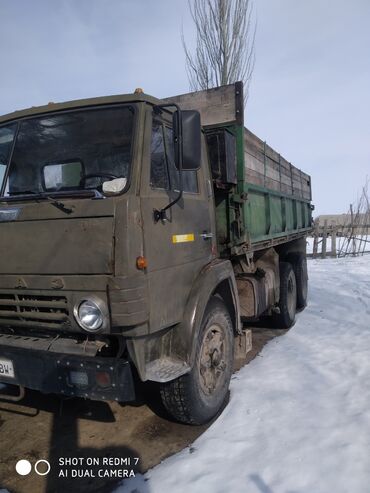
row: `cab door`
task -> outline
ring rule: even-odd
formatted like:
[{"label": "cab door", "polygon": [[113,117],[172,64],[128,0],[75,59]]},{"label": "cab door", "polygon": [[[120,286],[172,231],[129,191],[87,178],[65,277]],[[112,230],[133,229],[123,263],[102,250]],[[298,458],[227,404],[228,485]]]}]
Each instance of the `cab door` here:
[{"label": "cab door", "polygon": [[164,207],[178,195],[179,183],[179,175],[174,162],[173,136],[170,120],[153,114],[150,108],[146,116],[145,146],[143,158],[143,171],[141,179],[141,202],[144,233],[144,254],[147,260],[147,270],[150,305],[150,328],[151,332],[173,325],[181,321],[188,296],[193,283],[202,268],[212,259],[215,239],[215,226],[213,214],[213,194],[210,180],[204,139],[202,143],[202,160],[199,171],[183,171],[183,198],[167,211],[167,220],[155,222],[154,211]]}]

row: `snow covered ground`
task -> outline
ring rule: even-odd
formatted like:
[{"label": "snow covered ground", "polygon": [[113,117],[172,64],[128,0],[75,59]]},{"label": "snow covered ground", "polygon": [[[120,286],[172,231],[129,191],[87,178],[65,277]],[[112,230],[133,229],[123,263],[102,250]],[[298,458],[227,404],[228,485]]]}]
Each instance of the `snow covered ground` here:
[{"label": "snow covered ground", "polygon": [[145,475],[124,483],[115,493],[225,493],[370,493],[370,257],[316,260],[309,261],[310,287],[309,307],[298,316],[296,325],[286,335],[271,341],[257,358],[232,377],[230,403],[212,426],[188,448],[164,461]]}]

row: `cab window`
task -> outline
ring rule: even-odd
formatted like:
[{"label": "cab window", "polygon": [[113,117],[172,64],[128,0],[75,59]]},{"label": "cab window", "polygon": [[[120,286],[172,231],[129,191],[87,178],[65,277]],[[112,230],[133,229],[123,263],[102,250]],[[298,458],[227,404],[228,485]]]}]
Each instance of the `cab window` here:
[{"label": "cab window", "polygon": [[158,122],[154,121],[152,126],[151,147],[151,162],[150,183],[152,188],[168,190],[170,188],[170,184],[166,160],[164,146],[163,126]]},{"label": "cab window", "polygon": [[[174,148],[172,129],[158,121],[154,121],[152,129],[151,152],[151,173],[150,182],[152,188],[179,191],[179,173],[175,165]],[[198,193],[198,188],[197,171],[183,171],[182,175],[183,181],[183,191],[189,193]]]}]

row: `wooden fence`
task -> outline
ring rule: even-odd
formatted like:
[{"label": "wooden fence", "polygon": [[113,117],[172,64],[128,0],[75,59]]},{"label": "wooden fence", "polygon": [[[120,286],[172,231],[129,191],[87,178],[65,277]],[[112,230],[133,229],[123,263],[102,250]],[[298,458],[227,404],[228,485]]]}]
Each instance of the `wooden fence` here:
[{"label": "wooden fence", "polygon": [[364,224],[328,225],[326,220],[324,224],[320,226],[316,221],[312,235],[313,239],[313,246],[312,253],[307,253],[307,257],[318,258],[354,256],[370,254],[370,224]]}]

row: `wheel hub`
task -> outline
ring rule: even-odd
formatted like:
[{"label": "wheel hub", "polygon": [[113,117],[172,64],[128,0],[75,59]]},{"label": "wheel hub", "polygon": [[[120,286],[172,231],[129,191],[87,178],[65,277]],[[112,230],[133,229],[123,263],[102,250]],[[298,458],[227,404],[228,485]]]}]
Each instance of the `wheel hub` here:
[{"label": "wheel hub", "polygon": [[288,310],[291,316],[294,317],[294,315],[296,307],[296,285],[295,281],[293,274],[289,276],[288,281],[288,304]]},{"label": "wheel hub", "polygon": [[216,391],[222,382],[225,369],[226,369],[225,356],[225,338],[221,327],[217,325],[211,325],[205,333],[202,344],[199,369],[201,378],[200,379],[201,387],[205,394],[209,395]]}]

